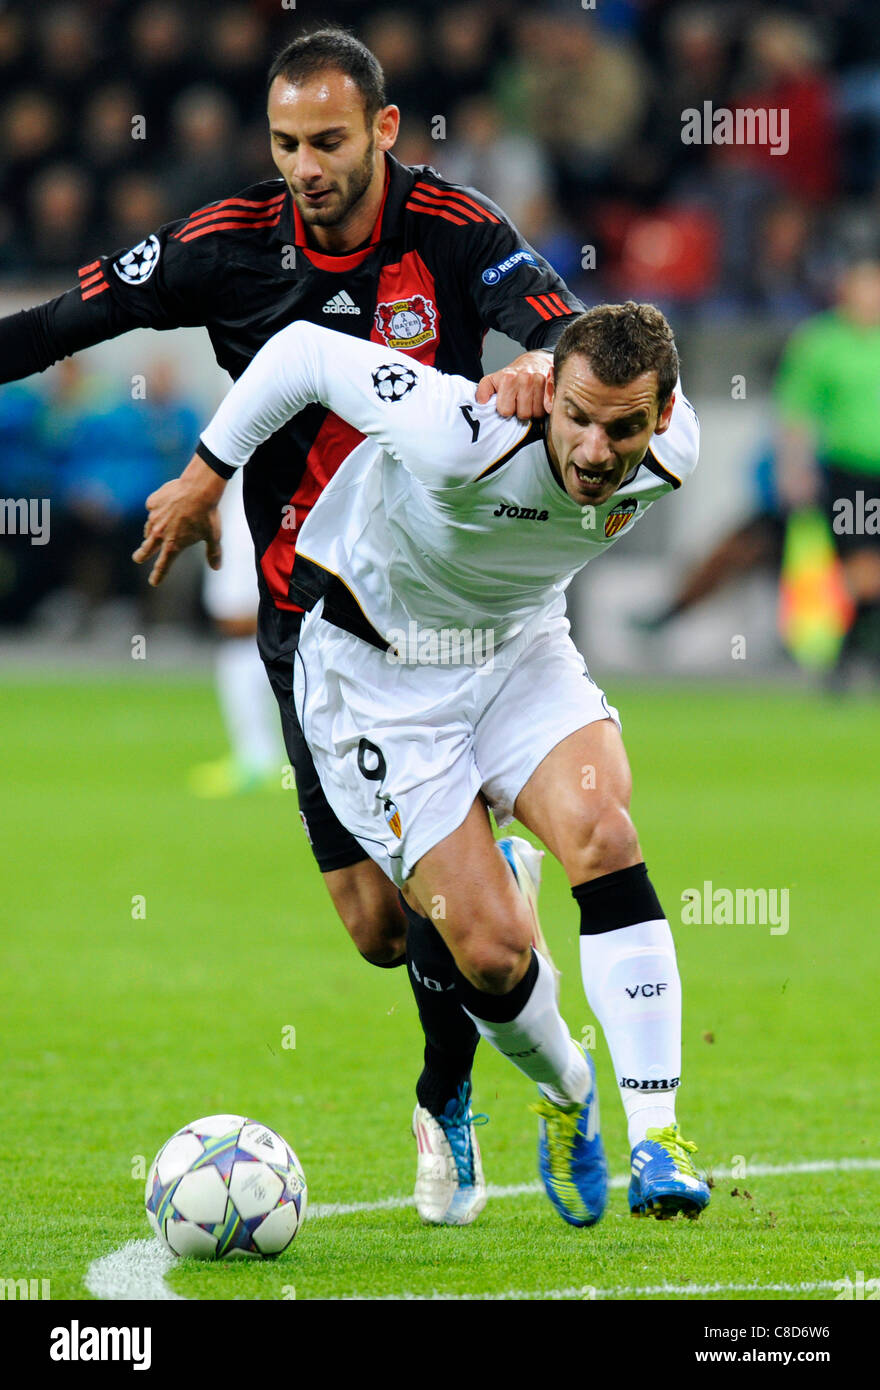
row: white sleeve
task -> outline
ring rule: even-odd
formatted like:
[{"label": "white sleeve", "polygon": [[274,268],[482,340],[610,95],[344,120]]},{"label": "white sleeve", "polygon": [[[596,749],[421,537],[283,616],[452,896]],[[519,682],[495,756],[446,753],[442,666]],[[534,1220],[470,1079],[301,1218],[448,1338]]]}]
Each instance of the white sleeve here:
[{"label": "white sleeve", "polygon": [[684,483],[697,466],[700,442],[700,423],[694,407],[684,394],[679,378],[676,387],[672,417],[668,430],[662,434],[653,436],[649,448],[655,458],[678,485]]},{"label": "white sleeve", "polygon": [[476,478],[513,447],[529,431],[528,423],[498,416],[493,400],[484,406],[475,404],[475,384],[460,376],[446,375],[392,349],[306,322],[297,322],[280,331],[265,344],[226,396],[202,436],[202,443],[215,460],[232,468],[244,465],[258,446],[309,403],[320,403],[365,435],[373,437],[412,474],[430,488],[454,486]]}]

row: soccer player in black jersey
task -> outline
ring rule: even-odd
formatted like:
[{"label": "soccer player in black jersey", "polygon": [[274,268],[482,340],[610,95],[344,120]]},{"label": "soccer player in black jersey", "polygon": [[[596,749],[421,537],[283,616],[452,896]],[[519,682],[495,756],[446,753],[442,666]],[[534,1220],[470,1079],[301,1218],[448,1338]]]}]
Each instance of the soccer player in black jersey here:
[{"label": "soccer player in black jersey", "polygon": [[[280,174],[162,227],[134,248],[96,257],[78,270],[78,286],[47,303],[0,320],[0,383],[25,377],[80,349],[140,327],[206,326],[219,364],[237,379],[262,345],[281,328],[300,318],[411,353],[418,360],[478,380],[483,402],[496,393],[499,412],[527,418],[540,412],[553,348],[566,324],[584,308],[549,265],[525,242],[500,209],[476,190],[451,184],[428,166],[404,167],[390,153],[398,132],[399,110],[386,102],[382,70],[372,53],[345,31],[329,29],[295,40],[278,55],[269,72],[268,111],[272,156]],[[245,509],[255,548],[260,594],[258,645],[279,704],[304,823],[332,900],[359,951],[376,966],[408,965],[426,1038],[425,1065],[417,1085],[418,1105],[437,1119],[430,1200],[418,1203],[424,1219],[443,1220],[445,1189],[460,1223],[473,1218],[486,1198],[474,1173],[469,1077],[478,1034],[451,994],[438,987],[450,967],[445,948],[430,923],[404,907],[395,889],[337,820],[327,803],[296,719],[291,693],[292,663],[303,613],[288,594],[299,526],[347,453],[357,432],[318,404],[286,423],[257,451],[246,473]],[[153,558],[151,583],[159,583],[178,550],[196,538],[205,539],[209,565],[221,564],[216,504],[225,472],[196,459],[148,500],[149,515],[137,561]],[[480,347],[489,327],[504,331],[527,350],[504,370],[483,378]],[[461,1200],[469,1184],[474,1198]]]}]

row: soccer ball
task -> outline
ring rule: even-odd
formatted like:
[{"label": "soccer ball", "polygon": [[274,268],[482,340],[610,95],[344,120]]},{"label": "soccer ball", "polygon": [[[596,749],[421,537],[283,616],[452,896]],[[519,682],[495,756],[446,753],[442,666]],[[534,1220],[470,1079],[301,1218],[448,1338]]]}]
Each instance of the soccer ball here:
[{"label": "soccer ball", "polygon": [[238,1115],[222,1114],[198,1119],[178,1130],[160,1149],[149,1170],[145,1190],[146,1213],[153,1230],[175,1255],[214,1260],[226,1257],[274,1257],[289,1246],[306,1215],[307,1184],[299,1160],[281,1136],[267,1126]]}]

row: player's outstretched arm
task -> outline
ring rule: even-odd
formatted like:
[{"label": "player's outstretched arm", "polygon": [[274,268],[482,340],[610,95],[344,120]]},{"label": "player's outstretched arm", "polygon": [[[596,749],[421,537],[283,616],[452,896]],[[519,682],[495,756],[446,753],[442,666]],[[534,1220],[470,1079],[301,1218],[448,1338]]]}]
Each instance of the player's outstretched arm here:
[{"label": "player's outstretched arm", "polygon": [[200,239],[188,246],[174,235],[186,225],[186,219],[165,224],[131,250],[100,256],[79,269],[77,286],[39,305],[0,318],[0,385],[43,371],[65,357],[138,328],[170,329],[174,327],[207,323],[216,286],[216,264]]},{"label": "player's outstretched arm", "polygon": [[149,578],[150,585],[156,586],[161,583],[179,552],[191,545],[203,540],[206,544],[206,557],[211,569],[219,569],[221,564],[221,524],[217,508],[227,482],[195,455],[179,478],[168,481],[147,498],[148,517],[144,529],[144,541],[131,558],[139,565],[156,556]]},{"label": "player's outstretched arm", "polygon": [[444,374],[394,350],[302,321],[281,330],[263,347],[226,396],[201,438],[197,453],[223,477],[247,463],[256,448],[306,406],[318,402],[380,445],[427,486],[441,489],[472,480],[515,443],[527,427],[521,422],[500,417],[493,406],[476,404],[474,384],[461,377]]}]

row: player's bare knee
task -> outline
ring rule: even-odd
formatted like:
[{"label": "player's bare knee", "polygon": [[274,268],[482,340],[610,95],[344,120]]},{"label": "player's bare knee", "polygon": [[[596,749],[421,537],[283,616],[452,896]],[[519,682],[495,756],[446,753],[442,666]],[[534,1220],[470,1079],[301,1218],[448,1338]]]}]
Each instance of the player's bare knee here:
[{"label": "player's bare knee", "polygon": [[602,809],[595,819],[582,827],[569,851],[571,862],[565,866],[577,881],[622,869],[640,861],[642,857],[635,828],[626,807],[618,804]]},{"label": "player's bare knee", "polygon": [[513,923],[495,936],[488,936],[480,932],[473,932],[457,944],[457,966],[477,989],[493,994],[506,994],[517,982],[527,964],[526,955],[530,947],[530,933],[527,926]]},{"label": "player's bare knee", "polygon": [[404,965],[406,958],[405,940],[399,950],[392,946],[378,949],[369,953],[361,952],[362,956],[368,963],[380,968],[391,968]]},{"label": "player's bare knee", "polygon": [[521,964],[520,955],[512,951],[498,950],[494,952],[478,951],[474,956],[466,958],[458,967],[475,988],[487,994],[500,995],[508,993],[518,981],[521,974]]}]

